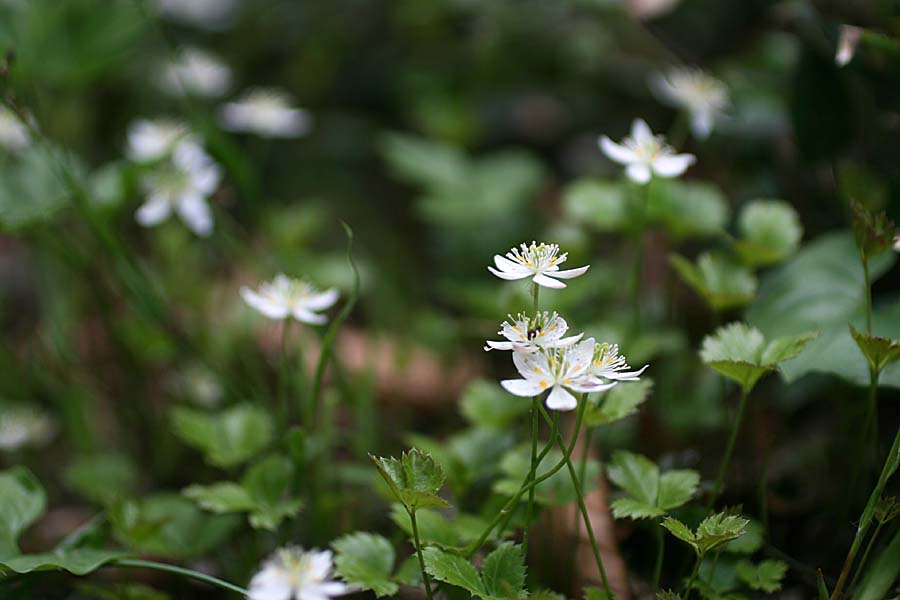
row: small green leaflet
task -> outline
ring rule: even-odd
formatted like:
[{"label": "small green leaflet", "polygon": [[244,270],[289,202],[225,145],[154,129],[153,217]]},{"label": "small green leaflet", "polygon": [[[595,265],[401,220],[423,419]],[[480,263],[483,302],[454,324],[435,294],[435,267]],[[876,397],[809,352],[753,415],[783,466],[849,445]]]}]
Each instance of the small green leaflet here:
[{"label": "small green leaflet", "polygon": [[786,563],[776,560],[765,560],[760,563],[755,565],[749,561],[743,560],[738,563],[736,569],[738,577],[752,589],[758,591],[762,591],[768,593],[773,593],[777,591],[781,588],[781,582],[787,571],[788,567]]},{"label": "small green leaflet", "polygon": [[749,521],[739,516],[722,513],[717,513],[702,520],[695,533],[681,521],[668,516],[660,525],[665,528],[677,538],[689,544],[700,557],[704,556],[708,551],[726,542],[737,538],[744,534]]},{"label": "small green leaflet", "polygon": [[524,558],[521,547],[510,542],[502,543],[484,559],[481,573],[465,558],[430,546],[424,550],[425,569],[434,579],[462,588],[483,600],[502,600],[517,599],[522,595],[525,582],[525,573]]},{"label": "small green leaflet", "polygon": [[397,500],[401,502],[410,513],[420,508],[446,508],[450,505],[437,495],[444,482],[445,477],[442,468],[430,455],[415,448],[403,453],[400,459],[370,456],[382,477],[386,481]]},{"label": "small green leaflet", "polygon": [[377,597],[390,596],[398,592],[398,585],[390,579],[394,565],[395,555],[393,547],[387,539],[380,535],[362,532],[356,532],[344,536],[334,541],[332,546],[336,553],[334,561],[336,573],[345,581],[366,590],[371,590]]},{"label": "small green leaflet", "polygon": [[608,468],[608,475],[611,481],[628,493],[628,497],[616,499],[612,504],[614,518],[623,518],[640,519],[657,517],[688,502],[695,492],[699,484],[699,475],[693,470],[673,470],[661,475],[658,466],[644,456],[625,451],[616,451]]}]

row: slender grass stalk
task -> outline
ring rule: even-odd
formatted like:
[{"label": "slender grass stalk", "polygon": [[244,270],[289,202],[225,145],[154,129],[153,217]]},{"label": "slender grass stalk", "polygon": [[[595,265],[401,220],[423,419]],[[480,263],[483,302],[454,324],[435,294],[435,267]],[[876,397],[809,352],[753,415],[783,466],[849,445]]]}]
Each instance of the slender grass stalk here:
[{"label": "slender grass stalk", "polygon": [[743,419],[749,394],[747,389],[742,386],[740,399],[737,414],[735,418],[719,471],[714,490],[709,502],[708,511],[712,508],[721,491],[729,464],[732,456]]},{"label": "slender grass stalk", "polygon": [[885,522],[879,521],[874,532],[870,537],[853,577],[847,589],[853,590],[858,579],[863,572],[866,563],[871,550]]},{"label": "slender grass stalk", "polygon": [[655,527],[655,537],[657,548],[657,552],[654,566],[652,584],[652,589],[654,593],[659,589],[660,580],[662,567],[664,559],[665,545],[665,537],[663,528],[659,523],[654,521]]},{"label": "slender grass stalk", "polygon": [[[531,481],[526,480],[518,491],[501,509],[476,542],[465,555],[470,558],[483,546],[490,534],[499,523],[509,519],[510,512],[519,501],[523,495],[544,481],[548,479],[565,466],[574,450],[577,440],[577,434],[572,440],[562,459],[556,465],[540,476]],[[550,441],[539,456],[539,465],[541,460],[549,451],[553,444],[555,439],[559,439],[555,420],[551,420],[551,425],[554,434]],[[586,403],[582,402],[579,406],[576,416],[575,431],[579,431],[583,419]]]},{"label": "slender grass stalk", "polygon": [[[556,438],[557,444],[564,453],[564,458],[576,495],[577,501],[588,536],[594,558],[598,568],[604,588],[612,600],[616,600],[616,595],[610,586],[602,559],[584,499],[581,483],[571,458],[571,452],[566,453],[566,447],[561,435],[557,433]],[[587,394],[583,394],[579,404],[579,412],[584,411],[581,407],[587,404]],[[569,448],[573,448],[578,435],[579,420],[573,435],[573,442]],[[542,413],[547,420],[551,419],[542,406],[541,409]]]},{"label": "slender grass stalk", "polygon": [[425,588],[428,600],[433,600],[433,594],[431,588],[430,579],[426,570],[422,550],[422,546],[419,535],[418,530],[415,511],[409,511],[416,550]]},{"label": "slender grass stalk", "polygon": [[193,570],[164,563],[138,559],[119,559],[109,563],[104,566],[111,567],[136,568],[154,570],[176,574],[201,581],[241,595],[246,597],[248,590],[218,578]]}]

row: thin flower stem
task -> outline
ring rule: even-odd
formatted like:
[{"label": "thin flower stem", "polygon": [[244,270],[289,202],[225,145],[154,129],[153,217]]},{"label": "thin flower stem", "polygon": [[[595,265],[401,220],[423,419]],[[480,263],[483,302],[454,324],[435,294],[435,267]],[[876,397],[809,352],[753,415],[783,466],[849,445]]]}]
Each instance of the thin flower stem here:
[{"label": "thin flower stem", "polygon": [[721,491],[725,477],[734,449],[735,445],[741,426],[749,394],[747,389],[742,386],[738,410],[731,432],[719,471],[714,490],[709,502],[708,511],[712,508]]},{"label": "thin flower stem", "polygon": [[433,594],[431,588],[430,580],[425,567],[424,558],[422,551],[422,547],[418,531],[415,510],[409,512],[418,559],[428,600],[433,600]]},{"label": "thin flower stem", "polygon": [[[856,459],[854,462],[853,473],[850,480],[850,485],[848,489],[855,490],[861,474],[869,472],[866,463],[866,447],[870,431],[877,422],[876,416],[877,410],[877,384],[879,373],[870,367],[870,380],[865,413],[862,426],[859,437],[856,443]],[[877,435],[872,437],[874,437],[877,445]]]},{"label": "thin flower stem", "polygon": [[[538,408],[540,400],[537,396],[532,399],[531,415],[532,419],[531,438],[531,460],[528,481],[533,481],[536,475],[537,463],[537,452],[539,429],[539,421]],[[528,498],[525,528],[523,534],[523,554],[527,557],[530,527],[533,519],[534,509],[535,488],[532,487],[528,493]],[[531,286],[533,305],[533,312],[536,318],[539,307],[539,295],[540,287],[536,283],[532,282]]]},{"label": "thin flower stem", "polygon": [[[565,460],[573,485],[575,491],[578,504],[588,535],[594,558],[598,568],[604,588],[612,600],[616,600],[616,595],[610,586],[602,559],[584,499],[584,495],[582,491],[582,486],[569,453],[565,456]],[[562,451],[566,450],[564,442],[561,436],[557,433],[556,437],[557,443]],[[583,394],[581,400],[580,405],[585,405],[587,402],[587,394]],[[577,441],[578,431],[576,428],[572,438]],[[549,415],[547,415],[545,410],[541,407],[545,418],[549,419]]]},{"label": "thin flower stem", "polygon": [[[577,434],[572,440],[562,459],[552,468],[530,482],[526,481],[516,494],[504,505],[467,554],[469,558],[485,543],[490,534],[501,521],[508,520],[511,511],[519,501],[524,494],[551,477],[565,466],[574,450],[577,440]],[[551,421],[552,437],[539,458],[539,462],[549,451],[553,444],[554,439],[558,438],[556,419]],[[579,406],[576,416],[575,431],[580,430],[586,403],[582,402]]]},{"label": "thin flower stem", "polygon": [[289,400],[290,377],[288,365],[288,345],[292,323],[292,319],[287,318],[283,321],[280,350],[280,369],[279,367],[277,410],[281,417],[281,424],[284,426],[290,422],[290,398]]},{"label": "thin flower stem", "polygon": [[693,585],[698,573],[701,564],[703,559],[703,555],[698,555],[695,565],[687,583],[686,586],[684,598],[683,600],[689,600],[692,591]]},{"label": "thin flower stem", "polygon": [[662,567],[664,559],[665,543],[665,538],[662,526],[659,523],[655,522],[655,536],[657,548],[657,553],[654,567],[652,585],[652,589],[654,593],[659,589],[660,580]]},{"label": "thin flower stem", "polygon": [[872,548],[884,524],[884,521],[879,521],[877,526],[871,537],[870,537],[853,577],[849,585],[848,589],[853,589],[860,575],[863,573],[865,564]]},{"label": "thin flower stem", "polygon": [[171,573],[180,575],[217,586],[224,589],[246,596],[248,594],[248,590],[218,578],[193,570],[163,563],[138,559],[118,559],[106,564],[107,567],[139,568]]},{"label": "thin flower stem", "polygon": [[863,268],[864,278],[864,285],[866,305],[866,330],[868,335],[872,336],[872,301],[868,261],[865,255],[861,255],[861,260]]},{"label": "thin flower stem", "polygon": [[900,461],[900,427],[898,427],[892,446],[886,459],[877,483],[870,496],[859,522],[856,534],[844,563],[839,577],[831,596],[831,600],[839,600],[842,596],[842,591],[850,570],[861,545],[871,525],[875,505],[880,499],[889,478],[895,472]]}]

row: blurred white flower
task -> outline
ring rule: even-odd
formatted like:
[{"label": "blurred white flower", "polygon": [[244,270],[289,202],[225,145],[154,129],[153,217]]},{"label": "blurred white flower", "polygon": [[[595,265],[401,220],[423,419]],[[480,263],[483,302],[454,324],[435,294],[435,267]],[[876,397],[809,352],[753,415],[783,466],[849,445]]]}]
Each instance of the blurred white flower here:
[{"label": "blurred white flower", "polygon": [[174,21],[212,31],[225,29],[233,23],[236,11],[238,0],[151,0],[160,14]]},{"label": "blurred white flower", "polygon": [[31,145],[31,137],[27,127],[13,110],[0,103],[0,146],[14,152],[23,150]]},{"label": "blurred white flower", "polygon": [[135,216],[138,223],[146,227],[154,226],[166,220],[174,211],[193,232],[202,237],[208,236],[213,230],[212,215],[206,199],[217,189],[222,177],[222,170],[199,145],[190,140],[182,140],[176,144],[170,160],[160,165],[143,177],[141,182],[148,199],[137,211]]},{"label": "blurred white flower", "polygon": [[198,405],[210,408],[220,405],[224,394],[223,386],[213,371],[199,363],[194,363],[189,365],[178,375],[173,387],[175,392],[186,395]]},{"label": "blurred white flower", "polygon": [[174,120],[162,118],[153,120],[147,119],[139,119],[128,126],[127,138],[128,143],[127,154],[130,159],[137,162],[145,162],[157,160],[170,153],[178,142],[183,139],[190,139],[189,130],[184,124]]},{"label": "blurred white flower", "polygon": [[159,83],[162,90],[174,96],[193,95],[204,97],[217,97],[223,95],[231,85],[232,75],[230,68],[224,63],[209,52],[196,48],[188,47],[180,51],[178,58],[164,65],[159,76]]},{"label": "blurred white flower", "polygon": [[322,324],[327,321],[326,316],[317,313],[331,307],[338,300],[339,292],[333,288],[321,291],[306,281],[290,278],[283,274],[278,274],[272,281],[262,283],[257,292],[245,286],[240,288],[240,295],[248,305],[270,319],[283,319],[292,317],[299,321],[310,324]]},{"label": "blurred white flower", "polygon": [[648,183],[653,173],[662,177],[677,177],[684,173],[688,167],[696,161],[692,154],[677,154],[673,148],[666,144],[663,136],[654,136],[646,122],[637,118],[632,125],[631,135],[625,138],[622,144],[617,144],[604,135],[599,139],[600,148],[612,160],[626,166],[626,175],[633,181],[640,184]]},{"label": "blurred white flower", "polygon": [[628,12],[639,19],[651,19],[665,14],[675,9],[681,0],[625,0],[626,8]]},{"label": "blurred white flower", "polygon": [[534,318],[520,312],[514,319],[510,314],[509,321],[504,321],[498,334],[505,337],[507,341],[486,341],[485,350],[514,350],[518,352],[534,352],[542,348],[556,348],[569,346],[579,341],[583,334],[567,337],[563,337],[568,329],[568,323],[555,312],[550,313],[546,311],[538,313]]},{"label": "blurred white flower", "polygon": [[311,116],[303,109],[292,107],[290,97],[280,89],[256,88],[245,93],[239,100],[225,104],[220,110],[220,119],[224,128],[230,131],[252,133],[265,137],[274,137],[289,138],[302,136],[308,132],[311,127]]},{"label": "blurred white flower", "polygon": [[501,380],[501,385],[513,395],[524,397],[534,397],[549,389],[550,392],[546,400],[547,408],[555,410],[574,410],[577,406],[577,400],[568,390],[583,393],[604,391],[614,386],[617,382],[605,383],[590,374],[595,343],[592,337],[573,346],[532,353],[518,352],[513,353],[513,361],[523,379]]},{"label": "blurred white flower", "polygon": [[40,446],[49,441],[55,432],[55,424],[49,416],[31,407],[23,406],[9,406],[0,410],[0,450],[13,451],[29,446]]},{"label": "blurred white flower", "polygon": [[560,271],[558,266],[567,260],[567,253],[559,254],[559,246],[555,244],[537,243],[533,241],[530,245],[521,244],[519,248],[514,247],[503,257],[499,255],[494,256],[495,268],[488,266],[488,270],[494,275],[505,280],[517,280],[531,277],[533,282],[544,287],[560,289],[565,288],[566,284],[556,279],[570,279],[580,276],[588,270],[589,266]]},{"label": "blurred white flower", "polygon": [[305,551],[299,547],[287,547],[278,550],[264,563],[262,569],[254,576],[250,582],[247,598],[251,600],[323,600],[355,591],[355,588],[340,581],[330,579],[332,568],[332,553],[328,551]]},{"label": "blurred white flower", "polygon": [[603,342],[595,345],[591,368],[590,369],[591,374],[595,377],[604,380],[627,381],[638,381],[640,376],[649,365],[646,365],[640,369],[635,371],[628,371],[631,367],[627,364],[625,356],[619,356],[619,349],[617,344],[610,344]]},{"label": "blurred white flower", "polygon": [[860,40],[865,29],[856,26],[843,24],[840,28],[838,45],[835,57],[835,61],[838,66],[845,66],[853,59]]},{"label": "blurred white flower", "polygon": [[900,235],[899,235],[894,238],[893,242],[893,248],[896,252],[900,253]]},{"label": "blurred white flower", "polygon": [[689,68],[675,68],[664,74],[659,74],[651,80],[651,88],[660,100],[672,106],[686,111],[690,115],[692,132],[698,138],[703,139],[709,136],[717,119],[724,113],[730,104],[728,89],[724,83],[699,69]]}]

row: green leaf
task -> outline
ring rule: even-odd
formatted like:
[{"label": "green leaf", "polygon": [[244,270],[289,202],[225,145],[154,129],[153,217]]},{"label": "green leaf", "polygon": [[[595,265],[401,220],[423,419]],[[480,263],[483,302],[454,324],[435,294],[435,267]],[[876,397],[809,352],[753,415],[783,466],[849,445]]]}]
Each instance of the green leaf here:
[{"label": "green leaf", "polygon": [[818,600],[829,600],[830,596],[821,569],[817,569],[817,584]]},{"label": "green leaf", "polygon": [[[453,522],[438,511],[429,509],[418,509],[416,513],[417,525],[421,542],[425,544],[434,544],[446,549],[461,549],[464,544],[458,533],[457,528]],[[402,504],[392,504],[391,517],[395,524],[411,539],[413,534],[410,515]]]},{"label": "green leaf", "polygon": [[210,515],[201,511],[191,501],[176,494],[163,493],[144,497],[139,500],[122,502],[111,509],[109,515],[116,538],[128,547],[139,553],[179,559],[187,559],[201,555],[223,543],[240,522],[231,515]]},{"label": "green leaf", "polygon": [[524,587],[526,572],[522,547],[511,542],[503,542],[483,560],[481,575],[487,595],[497,598],[518,599]]},{"label": "green leaf", "polygon": [[393,458],[381,458],[370,455],[378,470],[391,489],[395,497],[411,512],[421,508],[445,508],[450,505],[436,494],[444,483],[444,474],[439,464],[435,462],[431,455],[424,453],[414,447],[409,451],[403,453],[400,460]]},{"label": "green leaf", "polygon": [[183,490],[183,494],[194,501],[201,507],[206,510],[220,514],[249,511],[255,507],[256,503],[247,491],[241,486],[233,482],[220,482],[205,486],[194,484]]},{"label": "green leaf", "polygon": [[[789,336],[816,329],[821,333],[797,358],[780,366],[780,372],[789,383],[810,372],[833,374],[858,385],[869,385],[869,366],[850,335],[848,323],[860,328],[865,322],[865,303],[862,268],[852,236],[845,232],[822,236],[807,245],[792,259],[763,277],[758,299],[747,311],[748,322],[759,329],[765,336]],[[884,338],[900,339],[900,301],[879,305],[876,298],[876,308],[873,315],[873,333]],[[872,282],[889,269],[897,258],[896,253],[886,253],[870,261],[870,275]],[[900,362],[886,367],[879,380],[880,385],[900,387]]]},{"label": "green leaf", "polygon": [[685,524],[671,517],[664,519],[660,526],[665,528],[677,538],[687,543],[693,547],[697,555],[701,557],[714,548],[731,540],[739,538],[744,532],[750,521],[739,516],[722,513],[717,513],[704,519],[697,528],[696,532],[692,532]]},{"label": "green leaf", "polygon": [[36,145],[21,153],[18,158],[5,162],[0,169],[0,230],[14,231],[49,219],[69,202],[70,196],[68,189],[61,177],[60,161],[70,159],[55,151]]},{"label": "green leaf", "polygon": [[647,216],[651,221],[659,223],[665,227],[673,237],[681,238],[717,236],[721,233],[728,219],[728,206],[724,195],[720,189],[713,184],[688,182],[672,179],[655,179],[651,186],[650,200],[647,207]]},{"label": "green leaf", "polygon": [[101,454],[76,457],[72,463],[68,466],[64,474],[64,480],[67,486],[81,495],[103,506],[108,506],[131,495],[134,491],[138,483],[138,469],[127,455],[116,453]]},{"label": "green leaf", "polygon": [[653,387],[653,379],[644,376],[640,381],[630,382],[621,382],[613,388],[600,395],[598,401],[591,401],[585,409],[584,422],[586,426],[591,427],[607,424],[623,419],[636,413],[639,406],[646,401]]},{"label": "green leaf", "polygon": [[757,282],[752,272],[742,266],[733,263],[720,254],[703,253],[698,258],[696,264],[677,254],[670,255],[669,260],[682,279],[715,311],[722,311],[747,305],[753,300],[756,292]]},{"label": "green leaf", "polygon": [[231,467],[236,466],[248,460],[266,447],[271,441],[273,427],[270,415],[264,409],[248,404],[242,404],[214,413],[209,413],[196,409],[184,407],[176,407],[172,413],[172,421],[176,434],[185,442],[203,452],[206,459],[210,464],[221,467]]},{"label": "green leaf", "polygon": [[693,497],[699,485],[699,474],[692,470],[673,470],[662,474],[660,478],[658,498],[657,502],[659,507],[667,511],[684,505]]},{"label": "green leaf", "polygon": [[64,570],[75,575],[85,575],[114,560],[126,557],[128,554],[122,551],[91,548],[74,548],[72,549],[62,550],[38,554],[22,555],[0,561],[0,567],[19,573],[27,573],[35,571]]},{"label": "green leaf", "polygon": [[857,245],[864,259],[868,259],[883,253],[891,248],[894,239],[900,232],[897,227],[887,216],[884,212],[874,213],[858,202],[851,200],[850,205],[853,224],[853,230]]},{"label": "green leaf", "polygon": [[585,179],[574,181],[563,192],[563,209],[566,215],[575,221],[589,226],[599,231],[622,231],[630,229],[631,220],[627,196],[622,186],[618,183]]},{"label": "green leaf", "polygon": [[657,499],[659,491],[659,482],[660,476],[658,467],[650,460],[640,455],[620,450],[613,455],[612,461],[608,467],[608,476],[611,481],[628,493],[631,497],[628,502],[614,502],[612,506],[615,518],[629,517],[634,518],[644,518],[663,515],[665,511],[657,507]]},{"label": "green leaf", "polygon": [[858,330],[850,324],[851,335],[855,342],[866,358],[867,361],[872,370],[879,373],[888,365],[900,359],[900,341],[867,334]]},{"label": "green leaf", "polygon": [[597,587],[587,587],[583,589],[584,595],[584,600],[612,600],[612,596],[604,589]]},{"label": "green leaf", "polygon": [[782,581],[788,569],[788,565],[782,561],[774,560],[765,560],[756,565],[748,561],[740,561],[737,565],[736,570],[738,577],[752,589],[758,591],[762,591],[771,594],[781,589]]},{"label": "green leaf", "polygon": [[696,537],[689,527],[677,519],[672,517],[668,517],[662,521],[660,525],[669,531],[674,536],[678,539],[694,546],[696,539]]},{"label": "green leaf", "polygon": [[751,519],[746,528],[745,534],[734,540],[728,542],[721,547],[723,552],[749,555],[754,553],[762,547],[764,535],[764,528],[760,522]]},{"label": "green leaf", "polygon": [[681,595],[670,590],[668,591],[662,591],[658,592],[656,596],[657,600],[682,600]]},{"label": "green leaf", "polygon": [[806,332],[796,336],[780,338],[768,342],[759,330],[739,322],[735,322],[721,327],[703,339],[700,355],[703,361],[721,374],[735,381],[748,393],[763,375],[776,369],[780,363],[795,357],[817,334]]},{"label": "green leaf", "polygon": [[0,559],[20,554],[17,543],[20,535],[38,519],[45,512],[47,500],[46,494],[42,486],[35,476],[25,467],[19,466],[0,472]]},{"label": "green leaf", "polygon": [[169,595],[142,584],[132,583],[106,583],[102,584],[86,581],[80,581],[75,585],[79,594],[78,598],[88,598],[94,600],[172,600]]},{"label": "green leaf", "polygon": [[[496,493],[511,497],[517,493],[530,472],[530,448],[524,445],[508,451],[499,463],[503,476],[494,482],[493,489]],[[535,502],[545,506],[553,506],[575,502],[577,498],[569,474],[562,468],[540,484],[535,489]],[[600,471],[599,463],[590,459],[586,465],[586,475],[582,483],[586,491],[593,489]],[[562,454],[556,449],[549,451],[536,472],[539,477],[543,475],[562,459]]]},{"label": "green leaf", "polygon": [[332,544],[336,554],[334,561],[336,574],[345,581],[362,589],[373,591],[377,597],[390,596],[398,592],[398,585],[390,580],[396,556],[393,547],[387,539],[377,534],[357,532],[338,538]]},{"label": "green leaf", "polygon": [[900,516],[900,502],[898,502],[896,497],[891,496],[889,497],[882,497],[878,502],[875,507],[873,515],[875,519],[884,524]]},{"label": "green leaf", "polygon": [[854,596],[854,600],[882,600],[888,597],[888,593],[900,573],[900,531],[896,531],[892,539],[867,569]]},{"label": "green leaf", "polygon": [[744,206],[738,220],[738,225],[742,239],[735,244],[736,249],[744,263],[754,267],[769,265],[784,260],[796,251],[803,233],[797,213],[790,204],[779,200],[754,200]]},{"label": "green leaf", "polygon": [[530,403],[507,393],[495,382],[484,379],[476,379],[469,383],[463,392],[461,400],[461,412],[472,425],[500,430],[504,429],[518,417],[528,412],[530,408]]},{"label": "green leaf", "polygon": [[423,552],[426,571],[436,580],[462,588],[470,593],[483,599],[490,598],[478,572],[469,561],[457,555],[449,553],[435,547],[426,547]]}]

